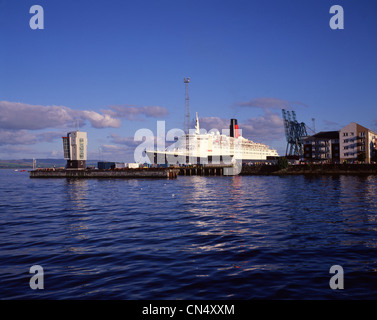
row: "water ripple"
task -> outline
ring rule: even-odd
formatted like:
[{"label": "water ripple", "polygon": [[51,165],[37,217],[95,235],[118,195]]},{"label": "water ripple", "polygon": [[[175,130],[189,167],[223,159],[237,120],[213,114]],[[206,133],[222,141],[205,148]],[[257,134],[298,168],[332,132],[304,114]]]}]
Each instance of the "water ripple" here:
[{"label": "water ripple", "polygon": [[[27,175],[8,170],[0,170],[0,185],[1,299],[355,299],[376,298],[377,276],[377,207],[375,199],[377,184],[375,176],[271,177],[180,177],[176,180],[121,180],[29,179]],[[336,264],[342,265],[345,271],[346,290],[335,292],[329,288],[330,267]],[[29,268],[35,264],[43,266],[45,273],[45,289],[36,291],[29,288]]]}]

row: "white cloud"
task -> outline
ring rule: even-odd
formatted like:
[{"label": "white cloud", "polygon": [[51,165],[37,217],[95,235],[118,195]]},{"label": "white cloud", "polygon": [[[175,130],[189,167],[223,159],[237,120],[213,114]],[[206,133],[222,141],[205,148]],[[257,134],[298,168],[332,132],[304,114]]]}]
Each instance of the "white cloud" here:
[{"label": "white cloud", "polygon": [[88,119],[92,126],[92,127],[97,128],[104,128],[108,127],[117,128],[121,126],[121,120],[116,118],[113,118],[111,115],[107,114],[102,115],[96,112],[92,111],[88,111],[84,110],[86,111],[81,111],[85,119]]},{"label": "white cloud", "polygon": [[[142,120],[147,117],[152,117],[156,118],[164,116],[168,114],[167,108],[157,106],[144,106],[140,107],[132,106],[113,106],[99,112],[91,110],[75,110],[65,106],[58,106],[34,105],[18,102],[0,101],[0,144],[2,147],[2,152],[13,154],[26,152],[30,153],[30,149],[25,145],[34,145],[41,142],[53,142],[65,135],[64,130],[75,128],[78,121],[81,128],[87,121],[94,128],[120,128],[122,119],[133,121],[136,120]],[[114,134],[111,136],[112,144],[102,146],[103,152],[111,156],[116,155],[121,156],[127,154],[133,154],[134,150],[142,142],[135,142],[133,137],[127,137],[123,138]],[[45,131],[49,128],[53,128],[58,130]]]},{"label": "white cloud", "polygon": [[76,110],[63,106],[51,106],[33,105],[16,102],[0,101],[0,127],[5,129],[20,130],[24,129],[31,130],[37,130],[49,128],[61,128],[69,126],[73,126],[76,121],[80,121],[82,125],[87,119],[93,127],[98,128],[112,127],[115,128],[119,127],[121,124],[120,120],[115,118],[108,114],[101,114],[97,112],[88,110]]},{"label": "white cloud", "polygon": [[28,145],[35,144],[37,141],[37,136],[33,134],[31,134],[26,130],[10,130],[0,129],[0,144],[1,146],[6,145]]},{"label": "white cloud", "polygon": [[266,142],[264,143],[280,140],[285,134],[284,130],[284,126],[282,117],[278,114],[267,111],[263,116],[259,117],[249,118],[245,122],[240,124],[240,128],[244,131],[242,131],[243,136],[248,138],[257,142]]},{"label": "white cloud", "polygon": [[199,119],[199,122],[200,128],[203,128],[207,130],[208,131],[213,129],[217,130],[216,129],[221,133],[223,129],[224,130],[229,129],[230,123],[230,119],[226,119],[218,117],[206,117]]},{"label": "white cloud", "polygon": [[162,117],[167,115],[169,113],[165,107],[157,106],[110,106],[108,110],[100,110],[104,113],[113,117],[124,118],[128,120],[142,120],[142,116],[156,118]]},{"label": "white cloud", "polygon": [[37,130],[49,128],[62,128],[75,126],[75,122],[79,121],[80,126],[84,125],[85,121],[89,121],[92,127],[97,128],[119,128],[121,125],[121,118],[129,120],[142,120],[142,117],[152,117],[156,118],[165,116],[169,113],[166,108],[158,106],[143,106],[139,107],[133,106],[112,106],[105,110],[101,110],[101,113],[91,110],[75,110],[65,106],[58,106],[54,105],[50,106],[36,105],[27,104],[18,102],[0,101],[0,127],[5,129],[20,130]]},{"label": "white cloud", "polygon": [[[265,114],[259,117],[250,118],[245,121],[238,121],[239,128],[242,130],[242,136],[256,142],[266,143],[281,140],[282,137],[284,137],[284,127],[282,118],[279,114],[266,111]],[[205,129],[208,131],[212,129],[218,129],[221,133],[223,129],[229,129],[230,119],[226,119],[217,117],[205,117],[200,120],[200,127]]]},{"label": "white cloud", "polygon": [[33,133],[28,130],[12,130],[0,129],[0,145],[31,145],[35,144],[39,142],[52,142],[56,140],[61,138],[66,133],[62,132],[56,132],[52,131],[37,133]]},{"label": "white cloud", "polygon": [[33,105],[21,103],[4,101],[0,101],[0,127],[7,129],[12,129],[16,130],[22,129],[35,130],[53,127],[61,127],[74,120],[74,118],[71,109],[63,106],[49,106]]}]

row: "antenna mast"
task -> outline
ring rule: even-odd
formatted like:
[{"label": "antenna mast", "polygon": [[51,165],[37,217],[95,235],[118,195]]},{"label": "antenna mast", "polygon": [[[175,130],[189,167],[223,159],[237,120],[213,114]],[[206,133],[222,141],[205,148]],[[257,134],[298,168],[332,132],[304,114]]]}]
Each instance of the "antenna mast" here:
[{"label": "antenna mast", "polygon": [[188,85],[190,81],[190,80],[189,76],[188,78],[184,78],[184,81],[186,89],[186,96],[185,100],[186,106],[185,123],[185,127],[186,133],[189,133],[190,119],[189,102],[189,96]]}]

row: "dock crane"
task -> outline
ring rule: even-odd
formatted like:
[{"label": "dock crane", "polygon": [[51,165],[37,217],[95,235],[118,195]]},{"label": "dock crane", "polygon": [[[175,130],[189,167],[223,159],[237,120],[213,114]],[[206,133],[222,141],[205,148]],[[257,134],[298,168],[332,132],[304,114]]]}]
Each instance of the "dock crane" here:
[{"label": "dock crane", "polygon": [[307,131],[307,125],[303,122],[299,123],[296,118],[296,114],[295,111],[288,111],[282,108],[282,113],[283,117],[285,132],[287,143],[286,152],[286,156],[299,156],[299,157],[303,156],[303,146],[302,137],[308,136]]}]

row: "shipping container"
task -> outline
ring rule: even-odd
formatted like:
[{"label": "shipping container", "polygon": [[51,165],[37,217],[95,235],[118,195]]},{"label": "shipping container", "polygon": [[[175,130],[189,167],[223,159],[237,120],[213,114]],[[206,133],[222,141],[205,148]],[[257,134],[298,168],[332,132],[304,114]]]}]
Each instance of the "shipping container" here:
[{"label": "shipping container", "polygon": [[98,162],[98,169],[103,169],[108,170],[114,168],[115,168],[115,162]]}]

